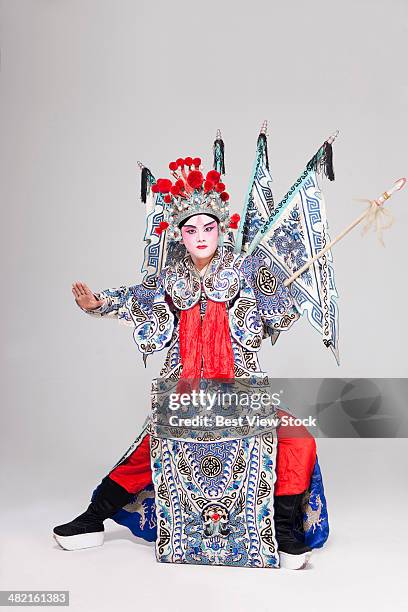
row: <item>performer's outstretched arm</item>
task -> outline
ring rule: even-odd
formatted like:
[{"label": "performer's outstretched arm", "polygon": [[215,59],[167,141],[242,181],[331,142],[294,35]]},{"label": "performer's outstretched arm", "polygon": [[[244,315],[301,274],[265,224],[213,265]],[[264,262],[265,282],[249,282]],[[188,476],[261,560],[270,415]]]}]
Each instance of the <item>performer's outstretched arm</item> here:
[{"label": "performer's outstretched arm", "polygon": [[118,288],[109,288],[99,292],[93,292],[84,282],[78,282],[73,284],[72,291],[78,306],[86,313],[94,316],[114,318],[118,318],[124,323],[131,324],[125,305],[126,301],[137,293],[142,286],[141,285],[127,286],[121,286]]}]

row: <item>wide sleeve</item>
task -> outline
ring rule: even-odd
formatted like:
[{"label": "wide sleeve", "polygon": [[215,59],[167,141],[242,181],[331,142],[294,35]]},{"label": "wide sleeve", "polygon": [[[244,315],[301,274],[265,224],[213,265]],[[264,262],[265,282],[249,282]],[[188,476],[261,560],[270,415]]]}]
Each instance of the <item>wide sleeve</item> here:
[{"label": "wide sleeve", "polygon": [[130,311],[131,305],[137,303],[145,311],[150,311],[155,296],[156,288],[148,288],[142,284],[138,284],[129,286],[123,285],[117,288],[108,288],[93,294],[99,300],[105,301],[100,307],[92,310],[87,310],[81,307],[82,310],[90,316],[112,318],[118,319],[120,323],[127,325],[134,326]]},{"label": "wide sleeve", "polygon": [[91,311],[84,311],[93,316],[116,318],[122,323],[133,327],[133,338],[140,352],[146,355],[162,350],[171,341],[175,326],[175,315],[166,295],[164,284],[167,269],[163,269],[149,286],[143,284],[106,289],[94,294],[97,298],[105,301],[100,307]]},{"label": "wide sleeve", "polygon": [[263,323],[264,331],[264,337],[270,336],[273,344],[281,332],[289,329],[301,316],[295,305],[294,301],[289,288],[284,285],[282,281],[261,258],[254,256],[247,256],[245,263],[246,270],[250,280],[255,297],[259,314]]}]

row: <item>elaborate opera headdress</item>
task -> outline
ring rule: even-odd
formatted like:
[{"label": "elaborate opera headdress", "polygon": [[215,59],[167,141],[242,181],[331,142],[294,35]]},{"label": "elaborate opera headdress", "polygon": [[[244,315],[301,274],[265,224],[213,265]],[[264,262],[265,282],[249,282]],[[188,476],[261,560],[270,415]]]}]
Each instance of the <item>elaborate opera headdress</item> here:
[{"label": "elaborate opera headdress", "polygon": [[213,216],[219,221],[219,228],[221,233],[227,232],[229,228],[236,229],[240,218],[238,214],[230,216],[229,207],[229,195],[225,189],[225,185],[221,180],[221,173],[213,168],[204,175],[200,169],[201,159],[197,157],[185,157],[169,163],[169,168],[174,181],[167,178],[160,178],[151,186],[152,192],[162,194],[165,210],[165,218],[155,230],[159,235],[166,230],[168,238],[177,241],[181,240],[180,223],[193,215],[206,214]]}]

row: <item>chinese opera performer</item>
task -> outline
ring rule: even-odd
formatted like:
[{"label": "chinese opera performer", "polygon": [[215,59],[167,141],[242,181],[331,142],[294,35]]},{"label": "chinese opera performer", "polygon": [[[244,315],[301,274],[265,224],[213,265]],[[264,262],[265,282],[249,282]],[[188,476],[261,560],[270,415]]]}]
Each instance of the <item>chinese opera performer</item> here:
[{"label": "chinese opera performer", "polygon": [[[299,326],[298,320],[306,320],[320,333],[324,350],[330,349],[338,363],[338,313],[332,256],[329,250],[288,286],[285,281],[330,241],[324,199],[319,183],[322,175],[333,181],[332,138],[326,140],[306,165],[301,175],[278,204],[274,202],[265,122],[258,137],[255,160],[241,214],[231,212],[225,177],[224,143],[219,131],[214,142],[211,168],[206,172],[200,157],[183,157],[169,163],[169,178],[156,179],[150,170],[141,164],[141,198],[147,209],[142,283],[94,292],[83,282],[74,283],[72,291],[81,310],[94,317],[115,319],[132,329],[133,339],[145,362],[153,352],[166,350],[164,365],[152,385],[153,396],[157,390],[158,380],[179,383],[184,380],[231,379],[247,384],[269,377],[259,363],[259,353],[263,340],[275,344],[281,334]],[[200,438],[158,436],[151,412],[133,443],[92,492],[89,507],[72,521],[54,528],[53,536],[62,548],[72,550],[101,545],[104,540],[104,521],[109,518],[129,528],[135,536],[154,541],[157,561],[251,567],[300,569],[306,565],[314,549],[323,547],[329,533],[327,506],[314,436],[302,425],[280,425],[265,433]],[[289,413],[277,408],[278,418]]]}]

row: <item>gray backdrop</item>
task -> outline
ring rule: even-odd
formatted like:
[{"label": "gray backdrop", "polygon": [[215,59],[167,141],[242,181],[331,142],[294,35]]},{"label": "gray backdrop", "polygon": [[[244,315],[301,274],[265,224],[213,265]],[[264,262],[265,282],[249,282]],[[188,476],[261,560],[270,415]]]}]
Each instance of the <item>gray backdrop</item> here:
[{"label": "gray backdrop", "polygon": [[[145,370],[129,329],[114,321],[89,318],[74,303],[70,285],[79,279],[95,290],[140,282],[145,211],[139,200],[139,158],[158,176],[167,176],[167,162],[179,156],[200,154],[208,168],[216,129],[221,128],[226,148],[226,179],[233,212],[240,212],[255,153],[257,134],[264,118],[269,120],[269,153],[277,201],[282,197],[323,141],[336,129],[341,130],[334,147],[335,183],[323,182],[332,237],[359,215],[364,206],[352,197],[377,197],[397,179],[408,174],[406,149],[408,85],[406,74],[408,11],[404,0],[282,2],[222,2],[71,0],[2,0],[1,4],[1,86],[2,318],[2,409],[1,413],[2,507],[7,514],[7,544],[0,549],[2,588],[70,588],[85,581],[75,609],[90,602],[92,577],[83,570],[100,562],[94,585],[111,572],[112,563],[126,565],[120,544],[129,549],[128,576],[144,567],[155,574],[155,581],[191,578],[190,587],[212,579],[224,586],[240,574],[248,583],[248,604],[266,610],[263,587],[250,581],[264,581],[267,589],[278,573],[225,573],[221,570],[156,566],[153,555],[135,552],[134,539],[112,540],[109,547],[65,555],[52,543],[51,526],[69,520],[84,509],[93,488],[132,442],[148,410],[150,379],[157,374],[165,354],[152,356]],[[408,188],[388,203],[396,222],[385,234],[385,249],[372,234],[361,238],[358,228],[333,250],[340,309],[340,368],[315,331],[302,319],[272,347],[266,343],[261,357],[265,370],[279,377],[407,377],[405,251],[408,220]],[[373,454],[391,492],[401,491],[394,456],[403,475],[402,452],[406,441],[380,441],[321,441],[322,468],[333,514],[344,533],[327,550],[318,557],[321,571],[334,579],[343,559],[367,554],[362,566],[370,568],[378,548],[371,549],[372,535],[358,547],[359,537],[346,536],[356,510],[344,503],[341,482],[358,498],[362,481],[377,491],[382,476],[372,479]],[[227,588],[224,606],[241,605]],[[109,609],[106,597],[99,600],[97,609]],[[279,574],[279,580],[294,582],[293,575]],[[360,507],[361,521],[367,521],[367,507]],[[374,596],[379,606],[387,588]],[[395,574],[388,586],[395,595]],[[174,607],[183,608],[175,593]]]}]

